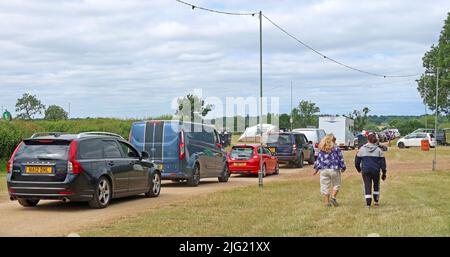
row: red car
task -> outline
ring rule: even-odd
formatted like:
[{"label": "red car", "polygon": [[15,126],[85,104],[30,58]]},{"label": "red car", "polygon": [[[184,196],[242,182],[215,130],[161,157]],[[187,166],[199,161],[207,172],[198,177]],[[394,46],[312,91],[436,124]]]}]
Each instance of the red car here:
[{"label": "red car", "polygon": [[[260,169],[260,145],[252,144],[240,144],[233,146],[227,155],[229,170],[229,174],[252,174],[257,175]],[[279,174],[279,170],[278,159],[272,154],[268,148],[263,147],[263,176],[266,176],[268,174]]]}]

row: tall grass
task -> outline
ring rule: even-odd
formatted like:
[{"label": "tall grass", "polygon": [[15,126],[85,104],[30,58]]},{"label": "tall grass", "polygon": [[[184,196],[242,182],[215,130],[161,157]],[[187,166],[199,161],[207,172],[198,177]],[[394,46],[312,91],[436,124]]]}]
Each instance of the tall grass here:
[{"label": "tall grass", "polygon": [[[130,119],[125,120],[108,118],[89,118],[85,119],[77,119],[54,121],[40,120],[30,121],[14,120],[10,122],[0,121],[0,160],[8,158],[22,139],[30,137],[33,133],[40,132],[54,132],[77,133],[91,131],[100,131],[116,133],[127,139],[128,137],[131,125],[136,120]],[[153,119],[170,119],[171,115],[164,115]],[[0,167],[0,172],[4,168]],[[149,120],[153,118],[148,118]]]}]

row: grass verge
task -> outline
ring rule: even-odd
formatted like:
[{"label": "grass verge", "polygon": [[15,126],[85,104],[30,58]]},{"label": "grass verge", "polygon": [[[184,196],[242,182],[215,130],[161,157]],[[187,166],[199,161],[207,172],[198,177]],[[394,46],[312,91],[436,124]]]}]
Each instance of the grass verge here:
[{"label": "grass verge", "polygon": [[366,236],[372,233],[376,233],[382,236],[450,236],[450,192],[447,187],[450,183],[450,172],[403,172],[391,175],[388,181],[382,183],[381,208],[365,209],[360,176],[353,174],[345,175],[343,182],[343,189],[338,198],[342,205],[336,208],[327,208],[322,205],[317,176],[291,181],[269,183],[261,190],[255,187],[248,187],[215,193],[174,205],[151,211],[138,217],[122,219],[112,225],[82,232],[82,236]]}]

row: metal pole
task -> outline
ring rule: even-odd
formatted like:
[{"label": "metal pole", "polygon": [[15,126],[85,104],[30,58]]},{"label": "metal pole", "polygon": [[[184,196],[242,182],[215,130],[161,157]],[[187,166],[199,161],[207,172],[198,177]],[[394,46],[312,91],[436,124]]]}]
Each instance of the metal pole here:
[{"label": "metal pole", "polygon": [[262,74],[262,11],[259,11],[260,31],[260,121],[259,119],[260,127],[260,165],[258,184],[261,189],[263,186],[263,145],[262,140],[263,135],[262,118],[262,99],[263,95]]},{"label": "metal pole", "polygon": [[291,130],[292,132],[293,126],[293,85],[291,80],[291,106],[290,110],[291,110],[290,116],[290,120]]},{"label": "metal pole", "polygon": [[438,99],[439,81],[439,67],[437,67],[436,74],[436,103],[435,108],[436,106],[435,123],[435,135],[434,135],[436,142],[434,154],[434,158],[432,168],[433,171],[437,170],[436,169],[437,159],[436,161],[437,153],[437,145],[438,147],[437,138],[437,129],[438,111]]}]

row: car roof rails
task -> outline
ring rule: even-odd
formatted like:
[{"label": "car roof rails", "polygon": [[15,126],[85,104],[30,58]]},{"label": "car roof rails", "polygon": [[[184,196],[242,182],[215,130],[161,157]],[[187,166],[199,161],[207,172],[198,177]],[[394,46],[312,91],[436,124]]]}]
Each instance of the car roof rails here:
[{"label": "car roof rails", "polygon": [[124,139],[123,137],[117,134],[108,132],[95,131],[93,132],[85,132],[79,133],[77,137],[80,138],[84,136],[96,136],[94,135],[102,136],[106,136],[117,137],[123,139]]},{"label": "car roof rails", "polygon": [[58,137],[67,133],[59,132],[36,132],[38,133],[34,133],[30,138],[35,138],[39,136],[51,136]]}]

